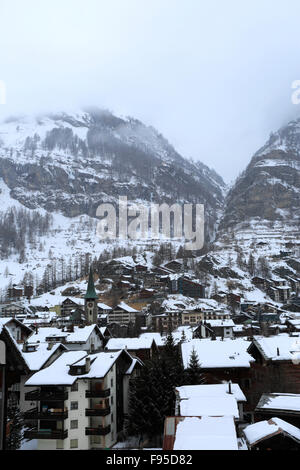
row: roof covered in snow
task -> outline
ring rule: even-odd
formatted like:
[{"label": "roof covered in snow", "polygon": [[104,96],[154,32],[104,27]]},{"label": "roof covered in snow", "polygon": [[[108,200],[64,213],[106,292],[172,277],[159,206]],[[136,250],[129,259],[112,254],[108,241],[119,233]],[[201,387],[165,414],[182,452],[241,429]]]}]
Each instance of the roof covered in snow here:
[{"label": "roof covered in snow", "polygon": [[[176,390],[180,399],[182,400],[197,397],[202,397],[208,396],[217,398],[221,396],[226,396],[229,392],[229,383],[223,383],[221,384],[212,384],[192,385],[177,387]],[[235,383],[231,383],[231,389],[232,395],[238,402],[247,400],[239,385]]]},{"label": "roof covered in snow", "polygon": [[204,417],[200,418],[196,417],[187,417],[177,424],[174,446],[174,450],[238,450],[238,445],[234,421],[232,417],[225,416],[227,417]]},{"label": "roof covered in snow", "polygon": [[149,337],[140,337],[138,338],[113,338],[108,341],[105,348],[107,350],[115,350],[113,351],[124,349],[132,350],[149,349],[151,348],[153,341],[155,342],[153,338]]},{"label": "roof covered in snow", "polygon": [[198,356],[200,366],[203,368],[250,368],[250,363],[254,361],[251,355],[246,351],[251,343],[243,338],[238,338],[236,339],[213,340],[209,339],[195,339],[181,344],[181,349],[184,367],[187,368],[194,348]]},{"label": "roof covered in snow", "polygon": [[249,445],[252,446],[263,440],[270,438],[275,435],[280,434],[290,437],[296,441],[300,442],[300,429],[290,424],[285,421],[278,418],[273,418],[268,421],[261,421],[248,426],[243,430],[243,432]]},{"label": "roof covered in snow", "polygon": [[257,405],[256,409],[268,411],[269,410],[280,410],[288,412],[295,412],[300,414],[300,394],[276,393],[270,393],[268,394],[263,394],[260,399]]},{"label": "roof covered in snow", "polygon": [[[36,373],[26,382],[26,386],[58,385],[71,386],[78,378],[82,379],[103,378],[110,370],[122,351],[114,352],[103,352],[91,355],[87,355],[85,351],[69,351],[64,353],[48,367]],[[84,360],[89,357],[91,362],[90,371],[87,373],[79,376],[69,375],[69,366],[75,364],[80,365],[80,361]]]}]

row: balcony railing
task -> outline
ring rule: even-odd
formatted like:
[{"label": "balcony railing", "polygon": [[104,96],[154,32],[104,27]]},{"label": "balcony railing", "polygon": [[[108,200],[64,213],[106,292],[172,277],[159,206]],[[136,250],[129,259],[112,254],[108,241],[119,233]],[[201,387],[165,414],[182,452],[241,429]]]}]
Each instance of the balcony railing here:
[{"label": "balcony railing", "polygon": [[35,390],[25,393],[25,400],[28,401],[39,401],[43,400],[48,401],[64,401],[68,399],[68,393],[67,391],[55,390]]},{"label": "balcony railing", "polygon": [[46,411],[48,412],[39,411],[38,408],[34,408],[30,410],[29,410],[24,413],[24,419],[29,420],[63,420],[68,418],[68,411],[54,412]]},{"label": "balcony railing", "polygon": [[24,438],[31,440],[32,439],[55,439],[62,440],[67,438],[68,436],[68,431],[66,430],[46,430],[48,429],[39,430],[36,428],[32,428],[34,429],[26,430],[24,433]]},{"label": "balcony railing", "polygon": [[110,433],[111,429],[110,425],[107,425],[109,426],[103,427],[91,428],[89,427],[85,428],[85,435],[106,435]]},{"label": "balcony railing", "polygon": [[104,408],[100,408],[96,409],[94,408],[90,409],[86,409],[85,411],[85,415],[88,416],[105,416],[109,415],[111,411],[110,407],[106,407]]},{"label": "balcony railing", "polygon": [[88,398],[105,398],[110,396],[110,389],[107,389],[103,390],[87,390],[85,395],[87,399]]}]

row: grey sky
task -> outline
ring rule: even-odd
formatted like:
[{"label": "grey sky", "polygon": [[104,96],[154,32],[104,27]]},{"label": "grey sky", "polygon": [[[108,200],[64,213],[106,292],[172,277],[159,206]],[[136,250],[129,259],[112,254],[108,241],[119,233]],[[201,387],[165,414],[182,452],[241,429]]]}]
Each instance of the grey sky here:
[{"label": "grey sky", "polygon": [[184,156],[198,159],[214,168],[228,181],[234,179],[245,167],[251,156],[265,141],[271,130],[275,130],[290,119],[300,115],[300,106],[291,105],[291,82],[300,78],[300,0],[96,0],[0,0],[0,79],[5,81],[7,88],[7,105],[0,105],[0,118],[9,114],[67,108],[90,104],[106,107],[118,113],[135,116],[148,124],[155,125]]}]

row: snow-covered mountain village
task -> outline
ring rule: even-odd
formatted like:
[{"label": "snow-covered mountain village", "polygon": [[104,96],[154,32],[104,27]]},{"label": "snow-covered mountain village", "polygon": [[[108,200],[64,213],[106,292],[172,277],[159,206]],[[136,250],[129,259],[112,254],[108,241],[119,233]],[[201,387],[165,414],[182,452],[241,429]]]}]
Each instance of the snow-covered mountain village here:
[{"label": "snow-covered mountain village", "polygon": [[0,452],[1,456],[19,468],[27,458],[32,464],[45,466],[48,452],[67,453],[67,459],[96,455],[97,465],[122,465],[136,469],[153,465],[201,465],[206,454],[214,464],[218,456],[230,465],[246,457],[261,459],[261,451],[300,451],[300,147],[299,0],[188,0],[0,0]]},{"label": "snow-covered mountain village", "polygon": [[[300,449],[300,357],[299,168],[300,131],[299,121],[293,121],[273,135],[262,149],[258,151],[232,187],[228,188],[217,174],[203,165],[184,160],[155,130],[132,119],[117,117],[106,111],[92,110],[79,113],[13,119],[0,125],[1,216],[0,221],[1,253],[0,341],[5,344],[6,359],[2,366],[2,437],[7,448],[48,450],[145,449],[168,450],[215,450]],[[205,243],[200,251],[186,251],[181,239],[100,240],[96,232],[97,220],[91,209],[93,203],[115,197],[125,187],[123,194],[138,192],[139,200],[161,202],[161,196],[186,202],[194,192],[195,201],[204,203],[206,212]],[[137,168],[137,157],[152,164],[150,179]],[[120,176],[116,161],[122,157],[125,169]],[[195,199],[199,185],[202,190],[201,199]]]}]

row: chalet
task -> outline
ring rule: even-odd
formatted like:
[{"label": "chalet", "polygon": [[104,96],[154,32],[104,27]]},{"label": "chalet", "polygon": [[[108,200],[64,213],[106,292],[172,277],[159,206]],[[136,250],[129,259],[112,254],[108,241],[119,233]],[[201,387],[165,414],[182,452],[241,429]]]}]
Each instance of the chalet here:
[{"label": "chalet", "polygon": [[231,382],[211,385],[206,384],[202,385],[183,386],[175,388],[176,401],[175,410],[175,414],[181,416],[216,416],[233,415],[236,421],[243,421],[243,406],[246,401],[246,398],[238,384],[233,384]]},{"label": "chalet", "polygon": [[18,303],[8,303],[6,304],[0,304],[0,316],[3,317],[14,317],[17,315],[24,314],[25,312],[25,307],[22,305]]},{"label": "chalet", "polygon": [[154,296],[157,292],[156,290],[148,288],[144,288],[146,289],[142,289],[140,293],[140,297],[143,298],[150,298]]},{"label": "chalet", "polygon": [[286,450],[300,450],[300,429],[297,427],[292,425],[277,417],[273,417],[267,421],[260,421],[244,428],[243,433],[245,437],[247,445],[250,450]]},{"label": "chalet", "polygon": [[14,286],[8,289],[8,295],[9,299],[14,300],[20,300],[23,296],[23,287],[15,286]]},{"label": "chalet", "polygon": [[5,326],[13,338],[17,343],[22,343],[27,340],[27,339],[33,332],[33,330],[15,318],[10,318],[12,317],[7,318],[4,317],[0,318],[0,331],[3,326]]},{"label": "chalet", "polygon": [[192,280],[182,276],[178,277],[174,276],[170,276],[170,279],[168,285],[170,294],[181,294],[189,297],[198,298],[205,298],[205,290],[204,286],[200,283],[194,280]]},{"label": "chalet", "polygon": [[271,282],[266,279],[258,276],[256,276],[252,278],[252,283],[258,288],[262,290],[266,290],[270,283]]},{"label": "chalet", "polygon": [[72,450],[105,449],[110,448],[117,442],[118,436],[123,430],[124,424],[124,415],[127,411],[128,399],[128,387],[129,383],[128,374],[134,376],[138,363],[123,349],[117,352],[101,352],[97,354],[89,355],[82,351],[65,352],[48,367],[34,374],[26,383],[26,387],[36,387],[36,390],[26,393],[25,398],[30,401],[34,400],[38,402],[36,409],[24,417],[31,420],[33,413],[38,422],[37,426],[25,431],[24,437],[28,439],[37,439],[37,450],[45,450],[68,449]]},{"label": "chalet", "polygon": [[84,303],[83,303],[82,299],[78,298],[78,301],[76,297],[76,302],[73,300],[69,298],[67,298],[62,302],[61,309],[61,316],[64,317],[70,316],[71,312],[79,308],[83,311],[83,307]]},{"label": "chalet", "polygon": [[275,415],[280,418],[295,426],[300,427],[300,394],[282,393],[264,393],[261,397],[255,409],[255,421],[267,419]]},{"label": "chalet", "polygon": [[195,339],[181,343],[181,354],[184,368],[187,369],[191,356],[194,349],[198,357],[201,369],[207,384],[215,384],[224,381],[231,381],[237,384],[245,391],[251,387],[251,373],[250,371],[251,363],[255,361],[247,351],[250,343],[241,337],[236,339],[218,339],[214,340],[208,339]]},{"label": "chalet", "polygon": [[194,330],[194,338],[206,338],[211,337],[215,338],[218,336],[224,338],[233,338],[234,334],[233,333],[233,329],[235,325],[232,320],[210,320],[206,321],[201,321],[199,326]]},{"label": "chalet", "polygon": [[164,265],[164,269],[165,268],[171,271],[176,272],[181,272],[183,269],[183,262],[178,260],[172,260]]},{"label": "chalet", "polygon": [[285,393],[300,394],[300,366],[297,360],[300,344],[300,340],[299,336],[294,337],[284,333],[274,336],[267,337],[259,336],[255,336],[248,349],[248,353],[255,359],[251,363],[251,368],[252,384],[251,389],[245,390],[248,402],[249,410],[253,412],[263,394],[268,393]]}]

